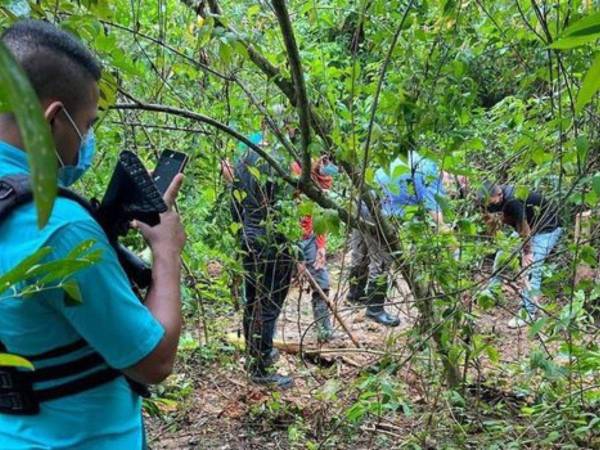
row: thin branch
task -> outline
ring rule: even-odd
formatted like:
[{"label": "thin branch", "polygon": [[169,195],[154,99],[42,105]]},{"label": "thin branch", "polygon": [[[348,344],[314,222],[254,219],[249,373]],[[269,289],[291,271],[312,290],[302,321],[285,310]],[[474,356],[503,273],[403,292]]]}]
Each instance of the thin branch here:
[{"label": "thin branch", "polygon": [[374,226],[362,220],[358,221],[348,215],[347,211],[341,207],[334,201],[327,196],[309,180],[309,183],[304,183],[300,180],[290,175],[288,170],[286,170],[267,152],[262,148],[256,145],[243,135],[237,131],[217,120],[202,114],[182,109],[159,104],[148,104],[128,96],[133,102],[116,104],[110,109],[121,110],[141,110],[165,113],[182,117],[209,125],[218,129],[228,134],[237,140],[243,143],[253,150],[268,163],[283,180],[295,188],[299,189],[308,197],[324,208],[336,210],[341,220],[356,228],[366,228],[375,234]]},{"label": "thin branch", "polygon": [[249,147],[262,157],[277,173],[283,180],[295,186],[298,184],[296,179],[290,176],[287,170],[283,169],[276,160],[263,149],[250,141],[249,139],[237,131],[211,117],[206,116],[202,114],[182,109],[158,104],[148,104],[137,100],[133,103],[124,103],[116,104],[110,109],[121,110],[142,110],[166,113],[186,118],[210,125],[228,134]]},{"label": "thin branch", "polygon": [[285,3],[285,0],[273,0],[272,4],[280,26],[287,52],[288,60],[294,85],[297,102],[297,107],[300,126],[303,163],[302,170],[302,179],[303,183],[308,183],[310,179],[311,169],[311,156],[309,148],[310,142],[310,107],[306,90],[306,86],[300,57],[296,40],[293,29]]},{"label": "thin branch", "polygon": [[146,128],[153,129],[158,129],[172,131],[180,131],[190,133],[200,134],[207,135],[213,134],[204,130],[194,128],[186,127],[181,127],[170,125],[164,125],[148,123],[136,122],[118,121],[112,120],[108,123],[125,126]]},{"label": "thin branch", "polygon": [[120,30],[125,31],[149,41],[182,58],[192,65],[226,81],[231,81],[230,77],[200,62],[193,58],[188,56],[161,40],[132,29],[125,26],[104,20],[100,20],[100,23]]},{"label": "thin branch", "polygon": [[400,22],[393,37],[392,42],[389,48],[383,65],[381,71],[373,102],[365,145],[363,162],[361,175],[360,178],[359,191],[362,191],[367,167],[370,144],[371,144],[372,132],[375,120],[375,117],[378,106],[379,99],[387,70],[394,50],[403,27],[414,2],[414,0],[410,0],[410,2],[407,6]]}]

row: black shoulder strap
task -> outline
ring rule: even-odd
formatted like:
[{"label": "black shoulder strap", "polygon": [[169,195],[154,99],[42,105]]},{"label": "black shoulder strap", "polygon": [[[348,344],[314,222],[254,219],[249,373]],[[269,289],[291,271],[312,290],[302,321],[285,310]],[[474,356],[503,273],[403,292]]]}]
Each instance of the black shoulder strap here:
[{"label": "black shoulder strap", "polygon": [[25,175],[16,175],[0,178],[0,222],[7,218],[15,208],[28,203],[32,201],[33,197],[33,193],[30,186],[29,177]]},{"label": "black shoulder strap", "polygon": [[[13,210],[23,205],[33,201],[33,191],[31,185],[30,180],[28,175],[12,175],[0,178],[0,223],[4,220],[11,214]],[[95,209],[91,203],[79,195],[72,191],[64,188],[59,187],[58,192],[59,196],[75,201],[87,211],[95,218]]]}]

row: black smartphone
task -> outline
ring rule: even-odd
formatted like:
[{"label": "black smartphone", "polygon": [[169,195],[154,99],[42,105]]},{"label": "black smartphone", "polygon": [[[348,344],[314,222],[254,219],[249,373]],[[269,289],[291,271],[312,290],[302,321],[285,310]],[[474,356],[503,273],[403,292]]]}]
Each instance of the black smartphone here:
[{"label": "black smartphone", "polygon": [[164,195],[164,194],[177,174],[182,173],[188,161],[188,156],[183,153],[170,150],[164,150],[161,155],[153,175],[154,182],[159,192]]}]

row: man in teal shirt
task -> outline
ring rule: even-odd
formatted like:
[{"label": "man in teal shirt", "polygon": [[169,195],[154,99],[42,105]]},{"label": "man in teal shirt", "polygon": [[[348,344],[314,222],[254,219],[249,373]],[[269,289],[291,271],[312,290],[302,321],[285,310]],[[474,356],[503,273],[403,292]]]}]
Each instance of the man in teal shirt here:
[{"label": "man in teal shirt", "polygon": [[[103,230],[77,202],[58,197],[47,226],[38,230],[35,207],[30,203],[19,207],[0,223],[0,276],[11,270],[25,258],[43,247],[51,247],[49,261],[61,259],[84,241],[93,240],[101,255],[99,262],[76,273],[72,278],[81,289],[82,305],[66,306],[62,289],[48,289],[24,299],[17,294],[25,285],[0,293],[0,342],[9,353],[30,357],[37,371],[62,364],[72,368],[95,352],[103,358],[103,364],[54,379],[34,383],[33,390],[37,391],[67,384],[108,367],[116,369],[136,381],[149,384],[161,382],[172,371],[181,325],[180,302],[180,254],[185,241],[183,228],[172,206],[182,181],[179,175],[164,196],[169,210],[161,216],[161,223],[153,227],[140,223],[133,224],[143,235],[153,251],[152,285],[142,305],[136,297]],[[4,32],[1,39],[25,71],[37,94],[54,139],[59,167],[59,181],[65,187],[77,180],[90,165],[95,143],[92,126],[97,113],[99,66],[86,48],[71,36],[44,22],[24,21],[16,24]],[[144,439],[140,397],[133,392],[122,375],[87,390],[40,403],[39,413],[30,415],[14,415],[0,409],[0,448],[4,450],[40,449],[143,449]],[[0,114],[0,177],[30,173],[19,129],[13,116]],[[69,345],[73,350],[59,355],[47,353]],[[0,401],[6,398],[0,388]]]}]

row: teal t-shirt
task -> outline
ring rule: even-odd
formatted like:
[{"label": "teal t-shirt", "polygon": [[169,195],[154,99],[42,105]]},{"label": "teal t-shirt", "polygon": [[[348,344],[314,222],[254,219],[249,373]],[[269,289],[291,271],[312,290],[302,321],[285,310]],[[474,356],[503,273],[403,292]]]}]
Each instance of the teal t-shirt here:
[{"label": "teal t-shirt", "polygon": [[[44,247],[52,247],[49,259],[61,259],[82,242],[92,239],[102,254],[101,261],[73,275],[82,293],[82,305],[66,306],[63,289],[51,289],[26,298],[15,297],[12,291],[0,292],[0,340],[10,353],[25,355],[39,354],[84,339],[90,345],[67,355],[35,363],[36,368],[63,363],[78,359],[94,351],[100,353],[111,367],[121,369],[133,366],[154,350],[164,335],[164,328],[139,301],[134,294],[113,250],[101,228],[79,204],[58,197],[48,224],[41,230],[37,229],[36,212],[32,203],[20,207],[0,224],[0,275],[12,269],[27,256]],[[78,449],[109,450],[142,448],[143,430],[140,398],[133,393],[123,376],[112,381],[81,393],[42,403],[40,414],[30,416],[0,415],[0,450]],[[0,141],[0,177],[12,174],[28,173],[26,153]],[[50,387],[83,376],[79,374],[71,377],[34,384],[35,389]],[[89,371],[100,370],[102,366]]]}]

